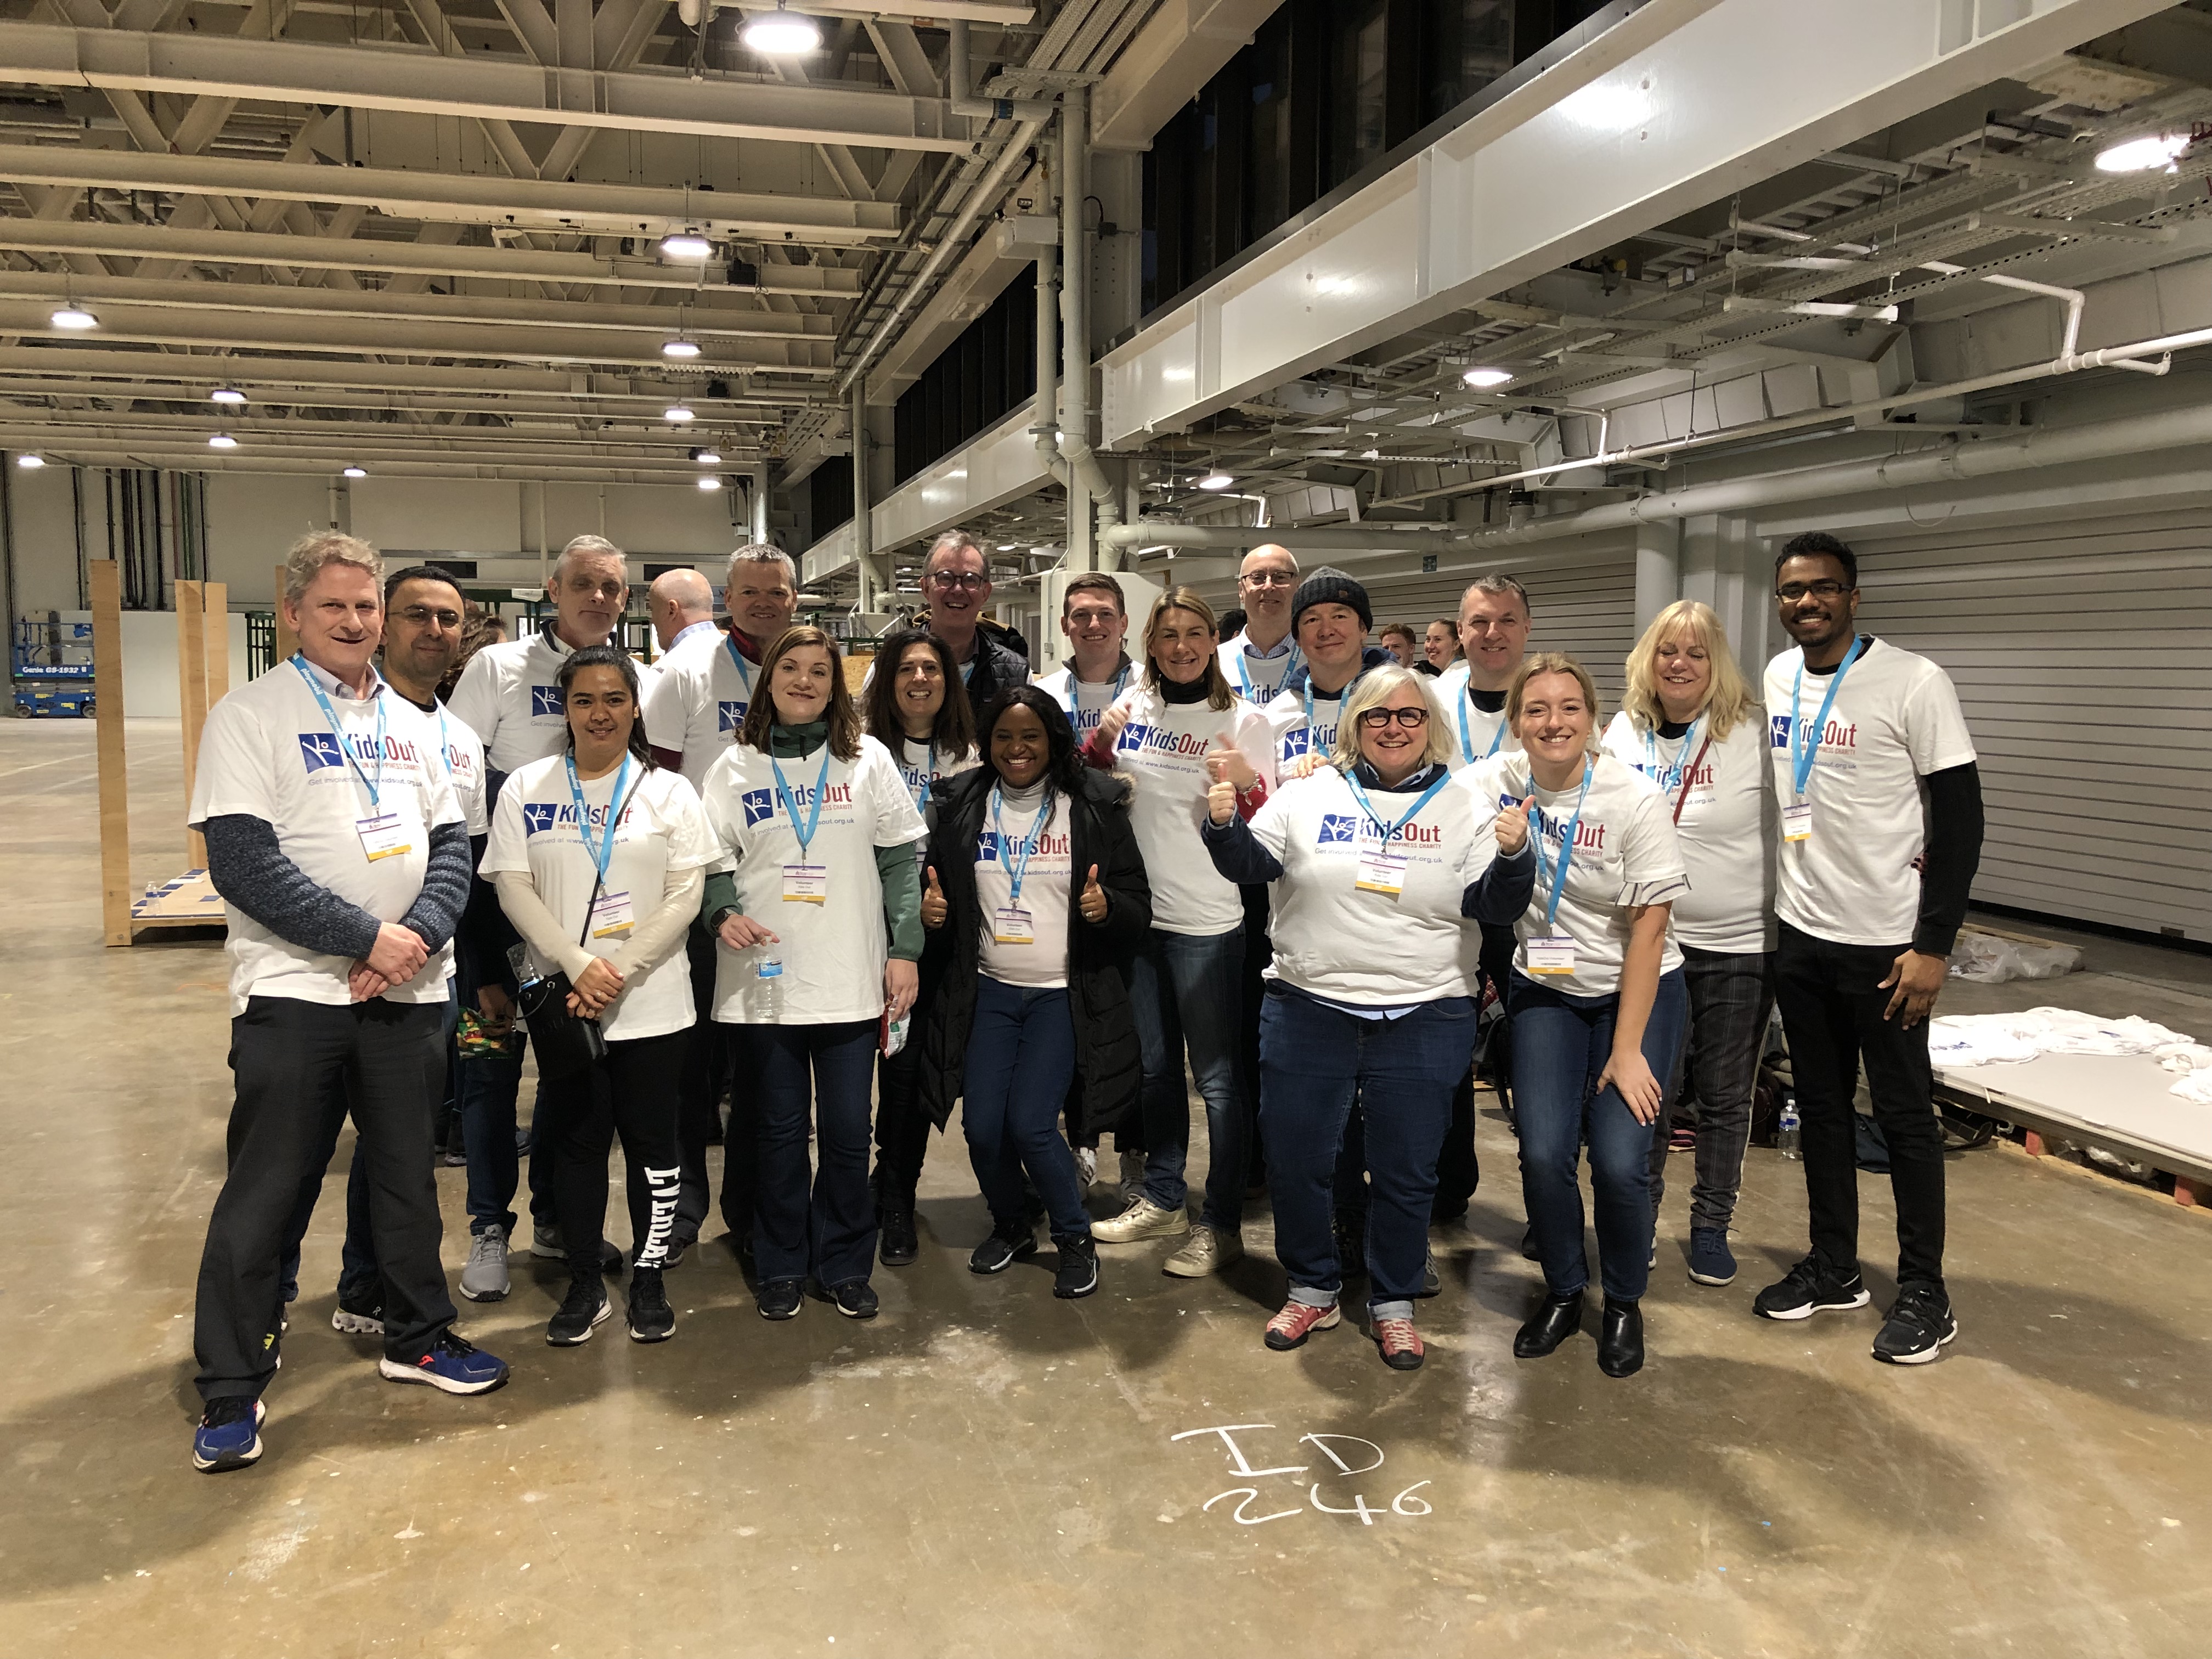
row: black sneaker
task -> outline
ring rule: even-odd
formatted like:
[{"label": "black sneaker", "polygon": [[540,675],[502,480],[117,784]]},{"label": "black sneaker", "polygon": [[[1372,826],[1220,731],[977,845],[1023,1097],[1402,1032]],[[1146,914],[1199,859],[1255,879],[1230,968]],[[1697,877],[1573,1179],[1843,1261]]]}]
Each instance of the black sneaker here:
[{"label": "black sneaker", "polygon": [[629,1291],[628,1317],[629,1334],[634,1342],[650,1343],[665,1341],[672,1334],[677,1321],[665,1295],[661,1268],[639,1267],[633,1270]]},{"label": "black sneaker", "polygon": [[1802,1320],[1818,1312],[1850,1310],[1868,1305],[1871,1298],[1856,1271],[1845,1277],[1839,1276],[1810,1255],[1796,1265],[1783,1279],[1762,1290],[1754,1299],[1753,1310],[1759,1317],[1785,1321]]},{"label": "black sneaker", "polygon": [[596,1274],[572,1274],[569,1288],[562,1305],[549,1322],[545,1338],[549,1346],[579,1346],[589,1340],[593,1328],[611,1316],[611,1308]]},{"label": "black sneaker", "polygon": [[1038,1248],[1031,1226],[1024,1221],[1000,1221],[995,1223],[992,1232],[972,1251],[969,1265],[970,1273],[985,1275],[1003,1272],[1017,1261],[1028,1259],[1036,1255]]},{"label": "black sneaker", "polygon": [[1923,1282],[1904,1285],[1872,1346],[1874,1358],[1892,1364],[1921,1364],[1937,1359],[1941,1348],[1956,1337],[1959,1327],[1943,1289]]},{"label": "black sneaker", "polygon": [[1057,1240],[1059,1256],[1054,1285],[1054,1297],[1062,1299],[1078,1299],[1091,1295],[1099,1287],[1097,1247],[1094,1240],[1085,1237]]},{"label": "black sneaker", "polygon": [[829,1292],[841,1316],[857,1319],[870,1319],[877,1316],[879,1304],[877,1294],[866,1279],[852,1279],[828,1288]]},{"label": "black sneaker", "polygon": [[797,1277],[763,1280],[757,1293],[757,1306],[761,1317],[773,1321],[785,1321],[793,1318],[800,1310],[804,1295],[804,1279]]},{"label": "black sneaker", "polygon": [[880,1259],[886,1267],[911,1265],[918,1256],[918,1239],[912,1207],[896,1205],[885,1205],[878,1215],[878,1247]]},{"label": "black sneaker", "polygon": [[698,1242],[695,1232],[681,1232],[673,1235],[665,1243],[661,1267],[664,1271],[679,1267],[688,1253]]}]

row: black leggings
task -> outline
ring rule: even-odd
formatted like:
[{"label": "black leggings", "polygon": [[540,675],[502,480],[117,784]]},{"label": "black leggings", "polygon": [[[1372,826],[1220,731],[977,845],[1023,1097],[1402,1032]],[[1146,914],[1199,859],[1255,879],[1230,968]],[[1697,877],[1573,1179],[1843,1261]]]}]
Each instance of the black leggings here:
[{"label": "black leggings", "polygon": [[681,1172],[677,1130],[678,1092],[691,1034],[687,1030],[647,1038],[608,1041],[605,1057],[592,1066],[544,1085],[557,1127],[552,1183],[555,1208],[571,1266],[596,1263],[608,1200],[607,1159],[613,1138],[618,1130],[624,1154],[634,1267],[662,1267],[677,1206]]}]

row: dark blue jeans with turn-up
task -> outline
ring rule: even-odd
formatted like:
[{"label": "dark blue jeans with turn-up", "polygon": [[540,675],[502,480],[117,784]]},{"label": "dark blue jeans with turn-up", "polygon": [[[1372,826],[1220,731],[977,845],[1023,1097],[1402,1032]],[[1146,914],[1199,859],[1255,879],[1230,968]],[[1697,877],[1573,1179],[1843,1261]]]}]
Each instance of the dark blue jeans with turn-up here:
[{"label": "dark blue jeans with turn-up", "polygon": [[[734,1079],[757,1101],[757,1173],[753,1210],[757,1268],[762,1281],[814,1276],[825,1289],[870,1277],[876,1246],[876,1220],[868,1190],[872,1077],[879,1036],[877,1019],[818,1024],[730,1025]],[[807,1141],[811,1105],[819,1167],[810,1175]]]},{"label": "dark blue jeans with turn-up", "polygon": [[[1652,1127],[1638,1121],[1616,1088],[1595,1086],[1612,1052],[1619,995],[1589,998],[1567,995],[1516,973],[1511,981],[1512,1075],[1524,1200],[1548,1289],[1556,1297],[1579,1291],[1589,1281],[1579,1171],[1581,1152],[1589,1148],[1603,1290],[1609,1299],[1639,1300],[1647,1285],[1654,1226],[1649,1166]],[[1661,976],[1640,1046],[1646,1063],[1662,1085],[1671,1074],[1683,1035],[1688,999],[1680,969]]]},{"label": "dark blue jeans with turn-up", "polygon": [[1046,1206],[1054,1240],[1088,1238],[1091,1230],[1073,1153],[1060,1132],[1059,1118],[1075,1068],[1075,1035],[1067,989],[1018,988],[979,974],[976,1005],[965,1055],[962,1120],[975,1172],[995,1224],[1020,1227],[1027,1213],[1021,1177],[1025,1170]]},{"label": "dark blue jeans with turn-up", "polygon": [[1246,1170],[1246,1103],[1239,1083],[1237,1058],[1243,942],[1241,926],[1220,934],[1194,937],[1153,928],[1130,967],[1129,989],[1143,1071],[1141,1118],[1146,1151],[1145,1194],[1165,1210],[1182,1209],[1188,1199],[1186,1172],[1190,1133],[1188,1097],[1184,1079],[1184,1054],[1206,1108],[1210,1158],[1200,1221],[1218,1231],[1235,1231],[1240,1226]]},{"label": "dark blue jeans with turn-up", "polygon": [[1422,1284],[1439,1153],[1452,1120],[1453,1088],[1467,1069],[1477,1016],[1472,998],[1456,997],[1425,1003],[1392,1020],[1363,1018],[1277,983],[1272,983],[1261,1015],[1261,1119],[1267,1146],[1278,1257],[1290,1279],[1293,1299],[1324,1305],[1334,1302],[1342,1283],[1331,1224],[1339,1149],[1355,1098],[1361,1103],[1369,1181],[1366,1242],[1370,1310],[1378,1317],[1407,1317]]}]

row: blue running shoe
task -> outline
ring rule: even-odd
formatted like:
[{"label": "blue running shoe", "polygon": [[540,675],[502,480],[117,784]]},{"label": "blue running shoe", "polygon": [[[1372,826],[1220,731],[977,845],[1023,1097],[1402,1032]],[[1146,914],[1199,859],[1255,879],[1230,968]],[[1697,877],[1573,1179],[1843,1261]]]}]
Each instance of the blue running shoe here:
[{"label": "blue running shoe", "polygon": [[481,1351],[448,1328],[422,1358],[411,1364],[386,1357],[380,1361],[380,1374],[387,1380],[425,1384],[453,1395],[473,1395],[493,1391],[508,1381],[509,1369],[507,1363]]},{"label": "blue running shoe", "polygon": [[220,1397],[207,1403],[194,1437],[193,1464],[201,1472],[216,1473],[246,1467],[257,1462],[263,1451],[258,1429],[266,1415],[261,1401],[234,1395]]}]

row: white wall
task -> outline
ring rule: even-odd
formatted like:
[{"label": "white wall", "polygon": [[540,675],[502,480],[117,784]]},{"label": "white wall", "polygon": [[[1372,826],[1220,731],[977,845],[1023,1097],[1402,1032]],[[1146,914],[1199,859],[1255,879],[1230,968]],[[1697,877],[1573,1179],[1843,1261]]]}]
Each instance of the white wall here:
[{"label": "white wall", "polygon": [[[179,718],[181,713],[178,659],[178,621],[174,612],[125,611],[122,616],[124,697],[127,717]],[[247,621],[243,614],[228,617],[229,659],[228,689],[235,690],[247,682]],[[61,617],[64,622],[90,623],[91,612],[64,609]]]}]

